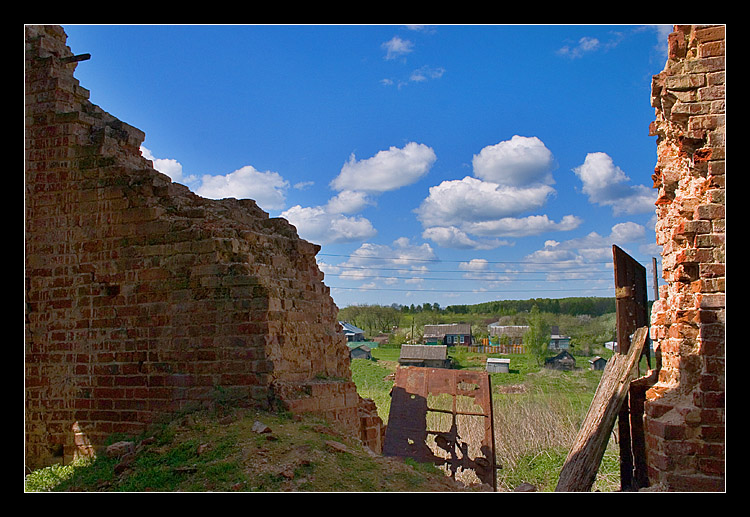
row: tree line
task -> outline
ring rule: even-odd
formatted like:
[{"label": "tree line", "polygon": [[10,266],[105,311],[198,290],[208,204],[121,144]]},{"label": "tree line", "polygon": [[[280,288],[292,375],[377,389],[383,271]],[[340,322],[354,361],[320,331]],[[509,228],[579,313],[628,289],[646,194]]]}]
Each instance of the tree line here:
[{"label": "tree line", "polygon": [[541,313],[560,314],[565,314],[574,316],[587,315],[595,317],[615,311],[615,297],[569,297],[567,298],[533,298],[525,300],[507,300],[487,302],[471,305],[452,305],[445,308],[446,312],[458,314],[482,314],[491,313],[500,316],[508,316],[531,311],[535,305]]},{"label": "tree line", "polygon": [[552,316],[586,316],[594,318],[615,312],[615,298],[587,297],[572,297],[559,299],[535,298],[524,300],[507,300],[487,302],[471,305],[452,305],[442,308],[436,303],[403,305],[395,303],[390,305],[353,305],[339,310],[339,320],[348,322],[366,331],[367,335],[373,336],[381,332],[389,332],[395,327],[423,326],[425,324],[463,322],[485,328],[488,320],[510,319],[514,316],[528,315],[535,306],[537,311]]}]

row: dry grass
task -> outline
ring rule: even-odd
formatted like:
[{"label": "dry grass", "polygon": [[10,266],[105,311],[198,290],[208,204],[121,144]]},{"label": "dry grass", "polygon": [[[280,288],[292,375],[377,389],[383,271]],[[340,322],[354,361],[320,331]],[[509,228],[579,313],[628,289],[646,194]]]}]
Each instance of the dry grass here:
[{"label": "dry grass", "polygon": [[494,411],[495,421],[496,454],[503,459],[504,468],[515,468],[519,459],[530,454],[537,454],[547,450],[562,447],[569,448],[574,441],[579,427],[578,411],[567,400],[556,397],[524,394],[495,397]]},{"label": "dry grass", "polygon": [[[572,372],[539,370],[523,356],[513,357],[516,373],[497,375],[493,381],[493,407],[496,462],[503,467],[498,472],[498,490],[512,490],[523,482],[533,483],[539,490],[554,491],[560,470],[582,424],[599,380],[600,373],[583,370]],[[374,398],[381,414],[386,422],[390,400],[388,392],[393,379],[385,375],[390,370],[395,370],[397,363],[388,364],[391,368],[377,368],[368,362],[363,362],[358,373],[358,389],[367,388],[367,397]],[[619,489],[619,450],[612,439],[601,464],[597,480],[592,490],[614,491]],[[480,443],[484,432],[482,419],[469,418],[458,421],[460,441],[470,444],[469,456],[473,458],[481,454],[470,445]],[[429,412],[426,429],[433,431],[447,432],[452,424],[450,415]],[[440,396],[449,398],[443,401],[430,396],[427,407],[433,408],[450,409],[449,396]],[[456,478],[466,483],[478,481],[473,472],[459,473]],[[475,364],[463,357],[461,361],[464,367],[481,369],[485,355]],[[428,435],[427,443],[437,456],[446,456]],[[367,371],[373,370],[373,379],[364,379],[366,366]],[[376,364],[384,366],[388,363],[381,360]]]},{"label": "dry grass", "polygon": [[[495,448],[496,462],[503,467],[498,472],[498,491],[511,491],[523,482],[528,482],[536,486],[539,491],[551,491],[555,489],[559,473],[584,419],[590,402],[590,396],[552,393],[541,389],[521,389],[498,390],[493,397]],[[613,439],[601,463],[597,479],[592,491],[615,491],[619,489],[619,453]],[[459,416],[456,422],[461,442],[470,445],[466,455],[472,458],[482,455],[477,448],[484,436],[484,419],[480,417]],[[427,429],[431,431],[448,432],[453,422],[449,414],[428,412]],[[456,473],[456,479],[468,485],[479,481],[473,471],[467,470]],[[450,409],[450,396],[440,396],[446,400],[431,397],[428,408]],[[436,456],[447,457],[431,437],[426,441]],[[460,397],[458,410],[477,413],[481,408],[460,405]]]},{"label": "dry grass", "polygon": [[[554,491],[558,476],[568,452],[575,441],[579,429],[588,409],[587,399],[578,401],[541,393],[508,395],[497,397],[494,402],[496,456],[503,467],[500,478],[500,489],[511,490],[523,480],[536,485],[541,490]],[[601,464],[597,480],[592,490],[613,491],[619,489],[619,452],[612,438]]]}]

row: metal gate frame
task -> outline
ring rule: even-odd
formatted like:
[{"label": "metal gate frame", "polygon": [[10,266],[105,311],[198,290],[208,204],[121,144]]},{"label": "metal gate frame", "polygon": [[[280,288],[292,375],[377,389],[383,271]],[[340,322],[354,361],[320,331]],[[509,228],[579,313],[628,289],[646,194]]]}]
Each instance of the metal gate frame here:
[{"label": "metal gate frame", "polygon": [[[409,457],[420,462],[430,462],[448,467],[454,480],[457,471],[470,469],[475,472],[480,481],[489,485],[496,491],[496,471],[493,416],[490,378],[487,372],[418,367],[400,367],[396,372],[395,384],[391,393],[392,398],[383,452],[387,456]],[[468,457],[469,443],[459,435],[455,419],[459,414],[483,418],[483,435],[479,449],[481,454],[474,458]],[[449,431],[432,431],[427,429],[427,412],[447,413],[452,415],[452,425]],[[428,407],[428,395],[448,394],[452,396],[453,404],[451,410]],[[482,412],[467,412],[457,409],[458,396],[470,397]],[[427,444],[428,435],[434,435],[436,445],[448,453],[448,458],[436,456]]]},{"label": "metal gate frame", "polygon": [[[631,343],[631,337],[638,328],[649,326],[646,268],[617,246],[613,245],[614,278],[616,305],[617,353],[626,355]],[[621,491],[635,490],[649,485],[646,461],[645,438],[643,426],[643,417],[645,397],[645,388],[643,383],[633,382],[618,416],[618,428],[620,452]],[[650,343],[647,337],[642,353],[651,368]]]}]

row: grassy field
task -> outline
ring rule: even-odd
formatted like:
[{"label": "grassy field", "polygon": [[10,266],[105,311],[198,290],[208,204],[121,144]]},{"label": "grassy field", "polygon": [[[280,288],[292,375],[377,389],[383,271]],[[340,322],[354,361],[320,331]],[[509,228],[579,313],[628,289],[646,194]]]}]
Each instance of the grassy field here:
[{"label": "grassy field", "polygon": [[[468,488],[451,480],[433,465],[375,455],[365,448],[356,437],[343,436],[323,421],[310,417],[293,417],[287,414],[257,411],[249,408],[217,406],[213,409],[187,413],[138,437],[111,437],[110,443],[125,439],[134,441],[136,451],[129,460],[101,455],[94,461],[39,469],[24,477],[25,492],[345,492],[455,492],[478,491],[482,488]],[[268,427],[268,431],[255,431],[258,422]]]},{"label": "grassy field", "polygon": [[[534,359],[526,355],[505,355],[493,354],[488,357],[507,357],[511,358],[510,373],[491,373],[496,455],[497,461],[504,467],[498,471],[499,490],[511,490],[524,482],[534,484],[539,491],[553,491],[566,456],[584,419],[603,372],[589,370],[588,357],[576,356],[578,368],[574,371],[555,371],[538,367]],[[390,405],[390,390],[393,385],[391,374],[396,370],[399,351],[398,347],[385,347],[372,350],[374,361],[358,359],[352,361],[353,377],[361,396],[373,399],[383,420],[387,422]],[[619,490],[619,450],[612,438],[603,459],[593,490],[614,491]],[[461,351],[456,347],[449,352],[455,367],[482,370],[488,355]]]},{"label": "grassy field", "polygon": [[[338,435],[324,422],[282,414],[260,412],[248,408],[224,406],[218,401],[215,408],[181,416],[141,437],[111,437],[111,442],[126,439],[135,440],[137,453],[126,466],[118,459],[99,457],[93,463],[50,467],[38,470],[25,477],[25,491],[58,491],[155,492],[250,491],[375,492],[482,491],[482,487],[465,487],[452,481],[434,466],[370,454],[356,439]],[[497,460],[503,467],[498,473],[498,490],[510,491],[525,481],[535,485],[539,491],[553,491],[568,451],[583,420],[601,375],[587,369],[587,357],[576,357],[581,369],[569,373],[540,369],[530,357],[512,354],[509,374],[492,374],[496,453]],[[393,374],[398,366],[399,347],[373,349],[374,360],[352,360],[353,378],[362,397],[374,399],[383,420],[388,421]],[[619,489],[619,453],[612,441],[600,467],[599,476],[593,490],[614,491]],[[454,349],[452,356],[456,368],[484,369],[485,354],[457,353]],[[259,434],[252,429],[259,420],[273,431],[269,434]]]}]

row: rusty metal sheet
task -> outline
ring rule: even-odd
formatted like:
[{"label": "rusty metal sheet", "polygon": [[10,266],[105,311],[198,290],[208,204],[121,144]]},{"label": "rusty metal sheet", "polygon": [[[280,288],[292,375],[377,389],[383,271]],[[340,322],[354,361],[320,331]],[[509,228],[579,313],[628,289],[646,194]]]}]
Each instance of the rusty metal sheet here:
[{"label": "rusty metal sheet", "polygon": [[401,367],[396,372],[391,404],[383,451],[386,456],[410,457],[420,462],[431,462],[446,468],[455,480],[457,472],[473,471],[478,479],[496,489],[496,472],[492,402],[489,376],[487,372],[417,367]]},{"label": "rusty metal sheet", "polygon": [[[646,268],[639,263],[617,246],[613,244],[613,255],[617,322],[617,341],[619,353],[626,354],[630,344],[631,335],[638,329],[649,324],[646,273]],[[648,347],[645,347],[644,353],[648,353]]]},{"label": "rusty metal sheet", "polygon": [[[616,324],[618,353],[623,355],[627,354],[631,345],[631,339],[637,329],[649,326],[647,282],[646,277],[646,268],[617,246],[613,244],[613,257],[616,305]],[[648,479],[646,461],[645,436],[643,426],[643,414],[645,395],[645,390],[640,390],[634,387],[626,397],[618,416],[618,427],[620,458],[621,490],[627,491],[648,486]],[[651,367],[650,342],[647,334],[643,351],[649,368]]]}]

